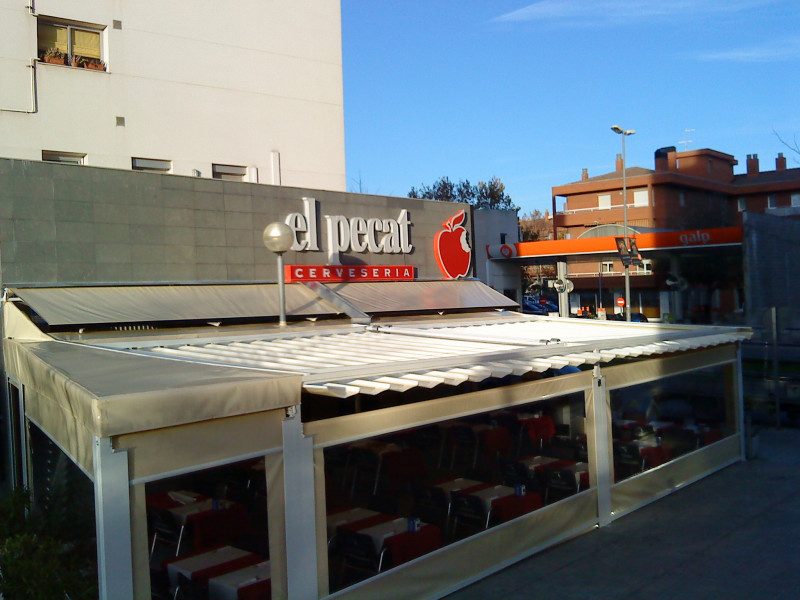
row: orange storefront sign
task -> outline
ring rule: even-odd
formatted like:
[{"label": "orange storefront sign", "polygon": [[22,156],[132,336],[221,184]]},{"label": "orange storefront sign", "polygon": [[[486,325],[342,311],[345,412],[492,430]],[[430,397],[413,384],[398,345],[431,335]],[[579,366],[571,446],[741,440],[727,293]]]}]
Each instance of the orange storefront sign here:
[{"label": "orange storefront sign", "polygon": [[[637,233],[635,237],[639,251],[675,249],[694,247],[708,247],[738,245],[742,243],[742,227],[727,227],[722,228],[646,233]],[[521,242],[516,244],[517,256],[521,258],[528,257],[563,256],[589,254],[617,254],[616,236],[604,236],[604,237],[538,241],[534,242]]]}]

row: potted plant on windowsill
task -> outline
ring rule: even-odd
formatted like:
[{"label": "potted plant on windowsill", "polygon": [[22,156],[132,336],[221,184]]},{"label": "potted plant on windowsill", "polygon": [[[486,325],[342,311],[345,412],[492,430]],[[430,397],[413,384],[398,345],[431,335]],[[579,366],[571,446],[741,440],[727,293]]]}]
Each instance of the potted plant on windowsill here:
[{"label": "potted plant on windowsill", "polygon": [[73,67],[79,68],[83,68],[86,64],[86,59],[80,56],[74,55],[70,55],[68,59],[68,64]]},{"label": "potted plant on windowsill", "polygon": [[86,69],[105,71],[106,67],[105,63],[99,59],[89,59],[85,61],[84,65]]},{"label": "potted plant on windowsill", "polygon": [[48,48],[42,56],[42,60],[46,63],[53,64],[58,64],[65,65],[65,54],[61,51],[56,48]]}]

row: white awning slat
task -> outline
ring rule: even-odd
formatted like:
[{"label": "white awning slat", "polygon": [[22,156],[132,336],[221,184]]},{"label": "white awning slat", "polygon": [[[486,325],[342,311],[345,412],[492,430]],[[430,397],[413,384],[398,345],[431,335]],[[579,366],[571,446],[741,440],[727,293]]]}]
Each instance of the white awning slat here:
[{"label": "white awning slat", "polygon": [[380,383],[374,380],[355,379],[357,380],[354,380],[343,382],[345,386],[354,386],[359,388],[361,393],[369,395],[376,395],[380,393],[391,389],[391,385],[387,383]]},{"label": "white awning slat", "polygon": [[549,360],[539,359],[534,359],[529,363],[534,371],[539,372],[543,372],[553,367],[553,364]]},{"label": "white awning slat", "polygon": [[358,394],[361,388],[354,386],[349,386],[337,383],[326,383],[324,384],[304,384],[303,386],[306,391],[320,395],[341,398],[348,398]]},{"label": "white awning slat", "polygon": [[388,376],[374,378],[374,381],[381,383],[387,383],[392,391],[404,392],[418,386],[418,382],[408,379],[404,379]]},{"label": "white awning slat", "polygon": [[456,386],[469,380],[469,376],[462,373],[455,373],[451,371],[445,371],[435,370],[427,373],[427,375],[443,379],[446,384]]},{"label": "white awning slat", "polygon": [[479,382],[483,381],[491,376],[491,370],[476,366],[472,367],[461,367],[450,369],[447,372],[453,373],[464,374],[473,382]]},{"label": "white awning slat", "polygon": [[402,379],[407,379],[418,382],[418,386],[426,388],[432,388],[445,382],[445,379],[441,377],[435,377],[430,375],[417,373],[410,373],[401,376]]}]

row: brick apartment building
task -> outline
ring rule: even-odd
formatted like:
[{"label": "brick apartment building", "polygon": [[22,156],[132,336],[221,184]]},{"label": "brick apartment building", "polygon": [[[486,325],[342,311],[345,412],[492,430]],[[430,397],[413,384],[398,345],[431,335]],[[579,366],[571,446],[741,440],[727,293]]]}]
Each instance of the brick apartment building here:
[{"label": "brick apartment building", "polygon": [[[738,161],[731,155],[709,149],[678,152],[673,146],[655,151],[655,168],[627,167],[625,175],[629,235],[684,230],[686,239],[699,230],[710,231],[742,226],[744,212],[786,217],[800,216],[800,168],[787,168],[787,159],[782,153],[776,157],[774,170],[760,170],[758,155],[747,155],[745,174],[733,174]],[[743,302],[741,245],[709,244],[683,244],[687,248],[666,248],[643,253],[643,266],[631,267],[631,307],[651,318],[670,313],[686,320],[719,320],[740,310]],[[622,156],[617,154],[615,171],[592,177],[585,168],[580,181],[553,187],[554,239],[571,239],[624,235]],[[588,255],[584,253],[569,257],[569,276],[576,288],[570,305],[595,309],[602,305],[610,310],[623,285],[623,266],[619,259],[607,254]]]}]

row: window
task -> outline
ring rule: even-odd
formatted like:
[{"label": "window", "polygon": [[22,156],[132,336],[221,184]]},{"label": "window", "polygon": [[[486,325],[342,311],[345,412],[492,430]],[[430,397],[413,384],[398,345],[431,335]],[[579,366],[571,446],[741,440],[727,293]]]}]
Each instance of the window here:
[{"label": "window", "polygon": [[84,164],[86,155],[78,153],[55,151],[42,150],[42,161],[81,165]]},{"label": "window", "polygon": [[247,171],[246,167],[230,165],[212,164],[212,177],[215,179],[220,179],[230,181],[245,181],[246,171]]},{"label": "window", "polygon": [[737,207],[739,212],[743,212],[746,211],[746,198],[744,197],[739,197],[737,200]]},{"label": "window", "polygon": [[642,190],[635,190],[633,196],[634,194],[634,207],[647,207],[649,204],[649,193],[647,189]]},{"label": "window", "polygon": [[606,262],[602,262],[601,265],[601,273],[613,273],[614,271],[614,265],[613,261],[610,261]]},{"label": "window", "polygon": [[775,195],[774,194],[770,194],[767,198],[767,207],[768,209],[772,209],[777,208],[777,200]]},{"label": "window", "polygon": [[686,195],[685,191],[680,191],[679,194],[679,206],[684,207],[686,203]]},{"label": "window", "polygon": [[791,194],[791,206],[794,207],[800,207],[800,193],[795,193]]},{"label": "window", "polygon": [[171,161],[154,159],[138,158],[133,157],[132,160],[132,170],[156,173],[170,173],[172,166]]},{"label": "window", "polygon": [[652,262],[649,260],[643,260],[641,266],[637,266],[637,274],[652,274]]},{"label": "window", "polygon": [[603,209],[607,209],[611,207],[611,194],[602,194],[598,196],[598,204],[599,208]]},{"label": "window", "polygon": [[102,47],[101,38],[103,27],[95,25],[40,18],[37,24],[37,46],[39,59],[47,63],[64,64],[75,67],[83,67],[98,70],[105,70],[101,51]]}]

